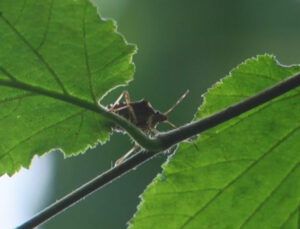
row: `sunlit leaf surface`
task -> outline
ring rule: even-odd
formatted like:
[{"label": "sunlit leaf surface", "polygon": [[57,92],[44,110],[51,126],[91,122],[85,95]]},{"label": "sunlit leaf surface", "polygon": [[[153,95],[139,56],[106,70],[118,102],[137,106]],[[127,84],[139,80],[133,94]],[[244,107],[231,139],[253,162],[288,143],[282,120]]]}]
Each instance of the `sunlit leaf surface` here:
[{"label": "sunlit leaf surface", "polygon": [[[138,211],[130,223],[129,229],[144,229],[148,228],[165,229],[198,229],[205,228],[209,229],[260,228],[299,228],[300,172],[300,89],[297,88],[236,118],[203,133],[192,143],[182,143],[175,154],[163,167],[163,171],[148,187],[142,196],[142,202],[138,208]],[[231,74],[213,86],[205,95],[205,101],[195,118],[197,119],[243,99],[283,79],[300,71],[300,66],[280,66],[272,56],[264,55],[246,61],[233,70]]]},{"label": "sunlit leaf surface", "polygon": [[[116,27],[113,21],[99,18],[97,10],[88,0],[65,0],[61,1],[47,0],[26,0],[22,1],[0,0],[0,175],[5,173],[12,174],[22,166],[28,167],[34,155],[40,155],[54,148],[62,149],[66,156],[80,152],[84,152],[88,146],[94,146],[98,141],[103,142],[109,138],[110,123],[99,115],[80,106],[76,106],[60,100],[29,89],[30,87],[49,93],[62,95],[66,97],[71,96],[94,104],[110,90],[118,85],[125,84],[132,79],[134,68],[132,61],[132,56],[135,51],[135,46],[128,45],[121,35],[115,31]],[[12,84],[22,85],[18,88],[8,86]]]}]

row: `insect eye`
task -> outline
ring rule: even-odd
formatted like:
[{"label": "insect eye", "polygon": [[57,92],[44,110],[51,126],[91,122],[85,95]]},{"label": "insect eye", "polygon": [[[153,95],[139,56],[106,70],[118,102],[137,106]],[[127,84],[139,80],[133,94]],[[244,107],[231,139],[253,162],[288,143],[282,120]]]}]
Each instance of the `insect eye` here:
[{"label": "insect eye", "polygon": [[148,101],[144,99],[143,99],[140,101],[144,104],[148,104]]}]

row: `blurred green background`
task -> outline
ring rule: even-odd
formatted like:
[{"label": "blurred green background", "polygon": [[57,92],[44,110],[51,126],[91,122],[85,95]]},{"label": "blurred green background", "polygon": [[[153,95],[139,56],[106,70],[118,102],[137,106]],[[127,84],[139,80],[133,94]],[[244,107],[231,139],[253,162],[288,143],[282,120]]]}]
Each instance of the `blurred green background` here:
[{"label": "blurred green background", "polygon": [[[300,28],[299,11],[300,1],[292,0],[279,1],[263,0],[241,1],[201,0],[197,1],[159,0],[146,1],[136,0],[94,0],[103,17],[114,18],[118,24],[118,31],[124,35],[128,42],[138,44],[138,52],[134,57],[136,68],[134,79],[126,88],[130,93],[132,101],[144,98],[150,101],[154,108],[165,112],[186,89],[190,89],[190,93],[184,101],[170,114],[170,120],[178,126],[190,121],[202,101],[201,95],[216,81],[227,74],[232,69],[247,58],[260,54],[268,53],[276,55],[282,64],[289,64],[300,63]],[[62,228],[83,229],[97,228],[110,229],[121,229],[126,228],[126,223],[133,216],[140,201],[139,196],[157,173],[161,171],[160,166],[166,159],[167,155],[160,155],[90,196],[40,227],[44,229]],[[53,202],[102,172],[108,169],[115,160],[125,153],[133,144],[126,135],[118,134],[113,134],[109,142],[104,146],[100,146],[76,157],[64,159],[62,153],[54,152],[55,168],[54,180],[50,186],[48,200],[43,200],[39,209]],[[124,88],[119,88],[107,96],[101,103],[108,104],[115,100]]]}]

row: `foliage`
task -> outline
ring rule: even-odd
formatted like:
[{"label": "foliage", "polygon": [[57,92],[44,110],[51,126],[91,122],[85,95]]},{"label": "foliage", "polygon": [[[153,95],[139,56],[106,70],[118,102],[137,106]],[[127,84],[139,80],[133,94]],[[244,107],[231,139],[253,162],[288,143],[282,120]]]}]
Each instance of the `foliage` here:
[{"label": "foliage", "polygon": [[[181,143],[176,153],[163,165],[163,170],[148,187],[142,196],[142,201],[135,216],[131,222],[130,229],[159,228],[198,228],[265,228],[297,228],[298,208],[300,198],[299,137],[300,109],[299,90],[298,88],[271,101],[203,133],[192,143]],[[205,116],[251,95],[295,73],[300,71],[300,66],[280,66],[272,56],[265,55],[248,60],[240,65],[221,81],[216,84],[205,94],[204,103],[200,108],[195,119]]]},{"label": "foliage", "polygon": [[[21,166],[28,167],[34,155],[40,155],[53,149],[60,149],[68,156],[82,152],[99,142],[103,143],[108,139],[112,123],[103,116],[86,107],[97,107],[100,99],[110,90],[131,80],[134,69],[132,58],[136,47],[128,44],[117,31],[113,21],[99,18],[95,9],[87,0],[41,1],[18,1],[13,4],[8,0],[0,0],[0,176],[5,173],[14,174]],[[145,192],[137,213],[131,221],[129,228],[254,228],[296,228],[298,219],[300,176],[298,149],[299,129],[300,118],[299,89],[296,89],[201,134],[192,143],[186,142],[181,143],[176,153],[164,164],[162,174],[159,174]],[[283,66],[278,64],[273,56],[263,55],[246,61],[235,69],[206,93],[204,103],[194,119],[201,118],[249,96],[299,71],[299,66]]]},{"label": "foliage", "polygon": [[126,83],[133,78],[134,67],[132,61],[132,56],[135,51],[135,46],[127,44],[121,35],[117,33],[114,21],[100,19],[95,8],[87,0],[41,1],[16,1],[12,4],[11,0],[0,0],[0,7],[0,131],[0,176],[4,173],[12,174],[22,166],[29,167],[33,155],[40,155],[52,149],[57,148],[63,150],[66,156],[83,152],[89,147],[95,146],[98,141],[102,143],[108,139],[111,125],[105,118],[98,114],[88,110],[80,104],[75,105],[71,104],[74,99],[97,106],[97,101],[113,88]]}]

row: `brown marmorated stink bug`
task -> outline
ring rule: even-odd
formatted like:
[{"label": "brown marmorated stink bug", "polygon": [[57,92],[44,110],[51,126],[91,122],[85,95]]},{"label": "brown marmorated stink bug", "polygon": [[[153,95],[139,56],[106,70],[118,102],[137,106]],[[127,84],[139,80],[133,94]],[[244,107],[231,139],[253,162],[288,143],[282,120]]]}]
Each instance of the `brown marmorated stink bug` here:
[{"label": "brown marmorated stink bug", "polygon": [[[107,107],[108,110],[117,114],[123,117],[128,120],[133,124],[143,131],[146,135],[156,134],[160,132],[155,127],[161,122],[166,122],[174,128],[177,127],[169,121],[167,116],[184,98],[189,92],[188,89],[177,101],[170,109],[163,113],[159,111],[153,109],[151,105],[147,100],[143,99],[137,101],[131,102],[128,91],[123,91],[117,100],[113,104],[109,104]],[[140,146],[136,142],[132,149],[131,149],[124,155],[115,162],[115,166],[118,165]],[[117,131],[123,132],[123,129],[116,125],[113,129]],[[123,97],[125,97],[125,102],[120,102]]]}]

